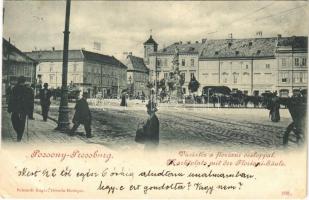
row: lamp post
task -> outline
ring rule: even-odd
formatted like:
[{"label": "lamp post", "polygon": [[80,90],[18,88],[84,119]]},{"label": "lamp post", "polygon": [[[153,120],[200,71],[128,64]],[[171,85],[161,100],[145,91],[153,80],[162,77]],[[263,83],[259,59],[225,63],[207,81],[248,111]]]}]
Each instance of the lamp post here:
[{"label": "lamp post", "polygon": [[65,26],[64,37],[63,56],[62,77],[61,98],[59,109],[58,124],[56,130],[65,131],[69,129],[69,120],[68,111],[69,113],[68,104],[68,90],[67,83],[68,63],[68,58],[69,38],[69,30],[70,10],[71,0],[66,0],[66,7]]}]

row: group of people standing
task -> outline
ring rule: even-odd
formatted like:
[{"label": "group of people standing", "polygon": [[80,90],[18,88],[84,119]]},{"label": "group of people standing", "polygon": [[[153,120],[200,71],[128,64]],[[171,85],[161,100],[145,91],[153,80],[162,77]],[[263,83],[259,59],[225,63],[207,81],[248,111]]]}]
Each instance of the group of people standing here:
[{"label": "group of people standing", "polygon": [[[17,83],[12,89],[7,89],[7,92],[8,112],[11,113],[11,119],[12,125],[17,134],[17,141],[20,142],[23,136],[27,119],[34,120],[33,114],[34,110],[34,100],[35,96],[34,91],[34,86],[32,85],[26,84],[26,78],[22,76],[18,78]],[[48,88],[48,83],[44,83],[44,88],[40,90],[40,103],[42,108],[42,112],[43,120],[47,121],[48,114],[50,103],[51,92]]]},{"label": "group of people standing", "polygon": [[[13,88],[7,88],[6,92],[8,107],[8,113],[11,113],[11,121],[13,128],[17,134],[17,140],[19,143],[22,139],[24,133],[27,120],[35,120],[33,116],[34,108],[34,101],[35,97],[33,84],[31,88],[30,85],[26,83],[26,77],[22,76],[18,78],[17,83]],[[73,122],[74,124],[72,128],[69,132],[70,135],[74,135],[74,133],[80,124],[84,124],[87,138],[91,137],[91,115],[89,107],[87,101],[87,93],[83,93],[83,98],[77,101],[75,108],[76,112],[73,118]],[[42,113],[43,121],[46,122],[48,118],[48,114],[51,103],[52,92],[48,88],[48,84],[44,83],[43,87],[44,88],[40,89],[39,96]]]}]

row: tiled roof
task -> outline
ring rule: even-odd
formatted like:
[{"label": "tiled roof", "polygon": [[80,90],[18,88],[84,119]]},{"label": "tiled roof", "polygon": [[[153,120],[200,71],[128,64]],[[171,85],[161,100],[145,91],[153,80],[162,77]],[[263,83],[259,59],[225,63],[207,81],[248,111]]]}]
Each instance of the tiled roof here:
[{"label": "tiled roof", "polygon": [[144,45],[147,44],[153,44],[158,45],[152,37],[152,35],[150,35],[150,37],[145,43],[144,41]]},{"label": "tiled roof", "polygon": [[[63,51],[61,50],[53,50],[55,51],[49,50],[44,50],[42,51],[38,51],[26,52],[27,55],[36,60],[43,61],[62,61],[63,59]],[[81,52],[81,50],[69,50],[68,57],[69,60],[83,60],[84,57],[83,56]]]},{"label": "tiled roof", "polygon": [[146,72],[146,74],[149,70],[146,66],[144,62],[143,58],[137,57],[132,55],[128,55],[128,57],[127,57],[130,61],[132,64],[133,65],[128,65],[128,71],[135,71]]},{"label": "tiled roof", "polygon": [[[108,64],[112,65],[116,67],[127,68],[126,66],[117,59],[115,57],[101,54],[88,51],[84,50],[69,50],[68,57],[69,61],[73,61],[71,60],[78,61],[87,60],[99,62]],[[56,50],[52,51],[38,51],[26,52],[27,55],[36,60],[41,61],[62,61],[63,57],[63,51],[61,50]]]},{"label": "tiled roof", "polygon": [[176,50],[177,47],[178,49],[179,54],[199,54],[205,44],[201,43],[189,43],[191,44],[185,43],[185,44],[177,42],[162,49],[158,50],[157,54],[160,55],[170,55],[175,54]]},{"label": "tiled roof", "polygon": [[263,57],[274,57],[275,55],[276,46],[277,38],[273,37],[274,38],[260,38],[238,39],[227,39],[211,40],[207,40],[206,44],[201,53],[200,57],[201,59],[214,58],[247,58],[256,57],[254,58]]},{"label": "tiled roof", "polygon": [[109,64],[114,66],[123,68],[127,69],[127,67],[121,62],[113,56],[110,56],[102,54],[92,52],[84,50],[82,50],[83,54],[85,59],[95,61],[104,63]]},{"label": "tiled roof", "polygon": [[5,39],[3,37],[3,53],[2,51],[3,56],[2,58],[3,60],[7,60],[8,59],[7,57],[8,51],[10,55],[10,61],[22,62],[31,63],[36,63],[38,62],[34,59],[30,57],[21,51],[20,50]]},{"label": "tiled roof", "polygon": [[308,38],[304,36],[294,36],[290,37],[282,37],[278,39],[278,47],[291,46],[293,46],[295,48],[300,48],[307,49],[308,47]]}]

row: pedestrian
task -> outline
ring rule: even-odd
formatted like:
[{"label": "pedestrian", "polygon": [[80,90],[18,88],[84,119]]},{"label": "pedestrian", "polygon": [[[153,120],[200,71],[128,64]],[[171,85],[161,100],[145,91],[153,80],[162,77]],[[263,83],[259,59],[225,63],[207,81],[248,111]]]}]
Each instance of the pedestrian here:
[{"label": "pedestrian", "polygon": [[271,99],[271,103],[269,116],[270,116],[272,122],[279,122],[280,120],[280,114],[279,109],[280,111],[280,106],[279,97],[277,96],[277,92],[275,92],[274,91],[273,96]]},{"label": "pedestrian", "polygon": [[12,92],[12,87],[10,83],[9,83],[6,89],[6,103],[8,104],[9,103],[9,99]]},{"label": "pedestrian", "polygon": [[22,138],[24,132],[26,120],[26,117],[29,112],[29,108],[31,107],[30,103],[31,101],[29,98],[30,94],[29,93],[29,89],[27,89],[25,85],[26,79],[23,75],[18,78],[17,85],[12,89],[11,94],[9,100],[8,108],[8,112],[11,113],[11,119],[12,125],[17,134],[17,142],[20,142]]},{"label": "pedestrian", "polygon": [[50,99],[52,95],[51,91],[48,88],[48,83],[44,83],[43,87],[44,88],[40,90],[40,104],[41,104],[43,120],[46,121],[47,121],[49,109],[51,103]]},{"label": "pedestrian", "polygon": [[146,123],[143,128],[144,135],[145,139],[144,140],[144,145],[145,143],[144,149],[147,151],[155,150],[159,144],[159,121],[155,113],[158,110],[155,102],[149,100],[148,104],[146,105],[147,109],[147,113],[149,116]]},{"label": "pedestrian", "polygon": [[287,127],[283,137],[283,145],[288,145],[289,135],[292,130],[295,133],[296,139],[297,144],[301,138],[301,136],[304,137],[307,129],[306,127],[307,117],[307,105],[306,96],[299,94],[294,94],[289,100],[287,104],[287,106],[293,121]]},{"label": "pedestrian", "polygon": [[124,106],[127,107],[127,97],[126,92],[122,92],[121,101],[121,102],[120,106]]},{"label": "pedestrian", "polygon": [[91,138],[92,137],[91,132],[91,113],[88,104],[87,100],[88,94],[89,93],[85,92],[82,94],[82,98],[76,102],[75,111],[75,113],[72,121],[74,125],[73,126],[69,133],[70,136],[73,136],[80,124],[83,124],[86,132],[86,136],[87,138]]},{"label": "pedestrian", "polygon": [[28,95],[27,100],[29,100],[29,110],[28,117],[30,120],[34,120],[33,114],[34,110],[34,86],[32,83],[31,87],[28,83],[27,86],[26,84],[28,92],[27,95]]},{"label": "pedestrian", "polygon": [[142,103],[146,102],[145,101],[145,94],[143,90],[141,95]]}]

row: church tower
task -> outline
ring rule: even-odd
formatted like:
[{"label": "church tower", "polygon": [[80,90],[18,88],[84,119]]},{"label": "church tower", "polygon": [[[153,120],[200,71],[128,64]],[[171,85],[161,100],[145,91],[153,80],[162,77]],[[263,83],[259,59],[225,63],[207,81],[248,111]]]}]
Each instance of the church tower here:
[{"label": "church tower", "polygon": [[158,45],[152,37],[152,35],[150,35],[149,39],[145,42],[144,43],[144,61],[146,65],[149,65],[149,54],[152,53],[157,52],[157,49]]}]

